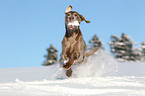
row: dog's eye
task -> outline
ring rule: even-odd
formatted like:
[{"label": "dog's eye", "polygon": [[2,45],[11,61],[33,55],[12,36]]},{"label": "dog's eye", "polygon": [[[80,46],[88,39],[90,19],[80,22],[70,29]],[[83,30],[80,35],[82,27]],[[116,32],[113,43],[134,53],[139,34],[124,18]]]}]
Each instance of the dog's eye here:
[{"label": "dog's eye", "polygon": [[66,15],[69,16],[70,16],[70,14]]},{"label": "dog's eye", "polygon": [[77,17],[77,14],[73,15]]}]

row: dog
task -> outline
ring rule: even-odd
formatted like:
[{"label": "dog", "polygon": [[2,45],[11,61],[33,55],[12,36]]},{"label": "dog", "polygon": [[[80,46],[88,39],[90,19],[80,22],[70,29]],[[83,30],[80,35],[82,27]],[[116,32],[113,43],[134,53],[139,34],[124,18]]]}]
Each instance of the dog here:
[{"label": "dog", "polygon": [[83,38],[83,36],[79,27],[81,22],[84,21],[87,23],[90,23],[90,21],[85,19],[85,17],[84,17],[77,12],[75,11],[71,11],[72,7],[73,6],[69,5],[66,10],[65,13],[65,24],[66,32],[64,37],[62,41],[62,57],[64,62],[63,67],[63,68],[68,71],[66,71],[66,74],[69,78],[72,74],[72,70],[71,68],[73,64],[78,63],[84,62],[86,61],[86,57],[91,55],[92,54],[97,50],[99,49],[97,48],[93,50],[88,53],[85,53],[86,49],[86,44]]}]

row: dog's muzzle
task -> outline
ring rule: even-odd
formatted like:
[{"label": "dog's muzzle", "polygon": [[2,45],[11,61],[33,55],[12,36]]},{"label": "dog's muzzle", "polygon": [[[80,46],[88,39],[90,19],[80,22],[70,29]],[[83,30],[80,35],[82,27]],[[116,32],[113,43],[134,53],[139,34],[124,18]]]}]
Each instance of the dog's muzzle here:
[{"label": "dog's muzzle", "polygon": [[70,29],[72,29],[79,26],[80,24],[77,20],[75,21],[70,22],[67,24]]}]

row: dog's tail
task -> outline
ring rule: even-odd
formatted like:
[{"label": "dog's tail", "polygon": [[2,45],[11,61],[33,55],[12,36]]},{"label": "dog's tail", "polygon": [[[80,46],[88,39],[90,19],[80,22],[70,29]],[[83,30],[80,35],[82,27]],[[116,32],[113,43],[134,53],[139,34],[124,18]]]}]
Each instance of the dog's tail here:
[{"label": "dog's tail", "polygon": [[91,55],[99,49],[100,48],[94,48],[96,49],[92,50],[84,55],[86,55],[86,57],[87,57]]}]

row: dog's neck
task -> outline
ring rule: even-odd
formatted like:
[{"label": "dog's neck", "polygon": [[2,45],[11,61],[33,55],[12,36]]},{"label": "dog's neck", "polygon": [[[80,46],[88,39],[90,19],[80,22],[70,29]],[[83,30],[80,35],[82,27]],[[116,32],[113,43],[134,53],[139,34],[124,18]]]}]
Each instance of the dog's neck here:
[{"label": "dog's neck", "polygon": [[74,28],[70,29],[66,24],[65,28],[66,26],[66,31],[65,35],[67,38],[71,37],[74,33],[77,34],[79,34],[81,32],[79,28],[79,26],[74,26]]}]

